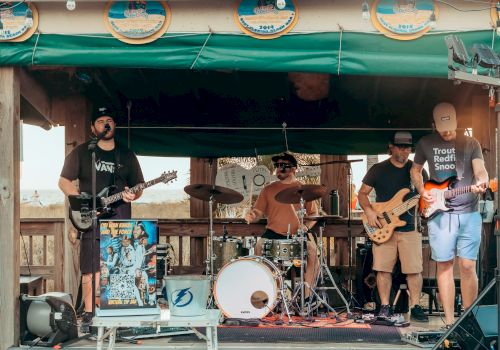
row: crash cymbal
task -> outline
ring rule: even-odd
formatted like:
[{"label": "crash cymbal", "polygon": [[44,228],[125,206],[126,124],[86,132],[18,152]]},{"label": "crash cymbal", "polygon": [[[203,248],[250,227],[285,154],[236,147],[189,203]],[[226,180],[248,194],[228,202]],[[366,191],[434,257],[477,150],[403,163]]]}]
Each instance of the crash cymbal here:
[{"label": "crash cymbal", "polygon": [[192,184],[184,187],[184,191],[189,195],[193,197],[205,201],[209,201],[211,197],[215,201],[222,204],[233,204],[238,203],[242,201],[244,197],[239,193],[231,189],[219,186],[212,185],[208,184]]},{"label": "crash cymbal", "polygon": [[300,203],[300,199],[302,198],[306,201],[311,201],[319,198],[326,194],[327,190],[326,186],[320,185],[300,185],[285,189],[276,194],[275,199],[281,203],[290,204]]}]

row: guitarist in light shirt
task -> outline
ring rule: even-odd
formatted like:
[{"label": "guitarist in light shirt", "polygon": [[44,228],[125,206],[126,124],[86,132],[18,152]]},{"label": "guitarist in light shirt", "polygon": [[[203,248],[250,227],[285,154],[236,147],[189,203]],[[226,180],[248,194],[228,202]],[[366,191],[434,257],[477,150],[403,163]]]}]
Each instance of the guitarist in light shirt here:
[{"label": "guitarist in light shirt", "polygon": [[[91,120],[91,130],[94,135],[100,135],[108,129],[103,138],[98,141],[96,149],[96,193],[100,192],[106,187],[115,185],[117,191],[124,191],[122,200],[118,201],[114,209],[114,215],[110,218],[121,219],[131,219],[131,206],[130,202],[139,198],[143,192],[130,193],[128,188],[144,182],[143,175],[138,161],[134,153],[128,149],[117,148],[114,137],[116,127],[115,120],[115,112],[105,107],[100,107],[93,112]],[[99,278],[99,232],[86,232],[81,234],[80,249],[80,268],[82,275],[82,292],[84,304],[84,312],[82,319],[81,332],[89,333],[92,316],[92,271],[96,271],[95,276],[96,282]],[[88,141],[76,147],[66,158],[59,180],[59,187],[66,196],[77,195],[81,192],[92,193],[91,153],[88,149]],[[94,267],[92,267],[91,237],[96,239],[94,243]],[[79,186],[75,186],[74,180],[79,180]]]},{"label": "guitarist in light shirt", "polygon": [[457,255],[460,271],[461,291],[464,308],[469,307],[477,297],[478,291],[478,282],[476,272],[476,262],[480,246],[482,223],[481,215],[478,211],[478,194],[485,192],[488,176],[479,142],[473,138],[457,133],[457,125],[456,112],[454,106],[448,103],[440,103],[433,109],[433,124],[436,132],[423,138],[418,142],[411,172],[413,183],[427,205],[436,206],[443,201],[444,196],[429,187],[432,183],[424,183],[421,175],[424,163],[428,162],[431,179],[437,184],[448,180],[452,177],[457,177],[457,181],[451,183],[452,188],[462,188],[467,187],[467,191],[462,194],[451,197],[446,203],[450,211],[439,212],[429,218],[428,225],[429,241],[432,252],[432,259],[437,261],[437,281],[445,316],[445,326],[449,327],[454,321],[455,285],[453,271],[454,260]]},{"label": "guitarist in light shirt", "polygon": [[[373,254],[373,270],[377,271],[376,283],[381,302],[379,317],[388,318],[393,315],[393,310],[390,304],[390,294],[392,286],[392,273],[398,258],[401,262],[401,270],[407,277],[408,288],[410,293],[411,320],[425,322],[429,320],[419,304],[422,287],[422,273],[423,267],[421,233],[416,230],[416,211],[414,207],[400,215],[400,219],[406,222],[405,226],[397,228],[388,241],[380,244],[374,244],[372,248]],[[364,211],[370,227],[382,228],[382,215],[376,211],[369,201],[369,194],[374,188],[376,192],[376,202],[386,202],[390,200],[402,189],[411,189],[410,171],[412,162],[408,159],[412,148],[412,135],[408,132],[399,131],[394,134],[389,144],[390,158],[371,167],[363,179],[362,185],[358,195],[358,201]],[[407,197],[411,197],[417,194],[408,193]]]}]

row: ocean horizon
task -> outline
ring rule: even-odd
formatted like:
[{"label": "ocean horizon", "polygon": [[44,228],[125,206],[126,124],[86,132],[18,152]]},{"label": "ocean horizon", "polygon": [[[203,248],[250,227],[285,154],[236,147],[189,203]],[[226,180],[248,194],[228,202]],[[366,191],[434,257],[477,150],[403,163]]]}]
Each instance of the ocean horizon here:
[{"label": "ocean horizon", "polygon": [[[56,204],[64,204],[65,195],[58,189],[21,189],[20,193],[21,197],[20,203],[24,204],[38,206],[46,206]],[[181,189],[166,189],[160,190],[148,189],[144,191],[142,196],[135,202],[140,203],[151,203],[172,202],[176,202],[188,199],[188,195]],[[38,197],[35,193],[35,190],[38,194]]]}]

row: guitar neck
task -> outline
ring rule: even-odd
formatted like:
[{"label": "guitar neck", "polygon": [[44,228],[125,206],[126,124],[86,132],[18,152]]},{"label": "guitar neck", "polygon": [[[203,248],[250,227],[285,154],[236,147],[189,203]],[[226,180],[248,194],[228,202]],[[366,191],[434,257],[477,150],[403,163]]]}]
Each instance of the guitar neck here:
[{"label": "guitar neck", "polygon": [[446,190],[444,193],[444,197],[445,199],[449,199],[455,197],[459,195],[465,194],[471,192],[471,186],[463,186],[465,187],[454,188],[456,189]]},{"label": "guitar neck", "polygon": [[392,210],[393,213],[398,216],[402,214],[415,206],[416,206],[419,201],[420,195],[416,195],[396,207]]},{"label": "guitar neck", "polygon": [[[162,177],[159,177],[152,180],[142,183],[139,184],[129,189],[128,192],[134,193],[134,194],[145,189],[158,183],[162,181]],[[118,201],[122,199],[125,192],[126,191],[122,191],[120,192],[104,198],[102,200],[104,206],[107,206]]]}]

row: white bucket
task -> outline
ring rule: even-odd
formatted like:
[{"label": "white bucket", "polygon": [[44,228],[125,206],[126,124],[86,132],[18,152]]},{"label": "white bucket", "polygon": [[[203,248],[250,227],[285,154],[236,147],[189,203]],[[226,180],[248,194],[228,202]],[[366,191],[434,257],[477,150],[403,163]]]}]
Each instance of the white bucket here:
[{"label": "white bucket", "polygon": [[210,280],[210,276],[190,275],[178,275],[174,276],[165,276],[166,285],[166,289],[170,312],[174,316],[195,316],[204,315],[207,310],[207,301],[209,294]]}]

